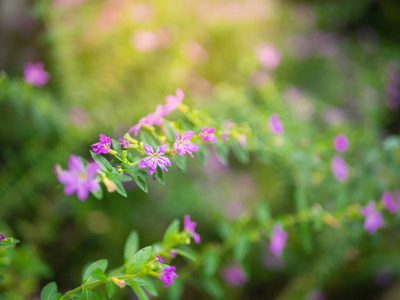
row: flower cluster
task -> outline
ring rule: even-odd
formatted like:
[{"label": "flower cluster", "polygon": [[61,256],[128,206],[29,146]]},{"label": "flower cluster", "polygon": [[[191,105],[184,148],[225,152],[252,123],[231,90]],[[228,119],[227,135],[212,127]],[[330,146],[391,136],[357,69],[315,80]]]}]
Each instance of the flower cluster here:
[{"label": "flower cluster", "polygon": [[109,152],[111,144],[111,138],[106,136],[102,134],[100,134],[100,141],[96,143],[91,145],[93,152],[97,153],[98,155],[102,154],[106,154]]},{"label": "flower cluster", "polygon": [[151,126],[156,125],[160,126],[164,117],[174,110],[177,109],[182,102],[184,98],[184,92],[179,87],[176,91],[176,95],[170,95],[166,96],[166,104],[162,105],[161,104],[157,105],[155,112],[151,113],[144,117],[140,119],[138,123],[129,129],[128,133],[133,132],[135,136],[137,136],[141,127],[144,125]]},{"label": "flower cluster", "polygon": [[173,280],[177,278],[178,278],[178,276],[175,272],[176,268],[175,266],[168,266],[170,267],[165,267],[159,274],[161,280],[163,281],[164,285],[165,288],[169,286],[170,284],[174,283]]}]

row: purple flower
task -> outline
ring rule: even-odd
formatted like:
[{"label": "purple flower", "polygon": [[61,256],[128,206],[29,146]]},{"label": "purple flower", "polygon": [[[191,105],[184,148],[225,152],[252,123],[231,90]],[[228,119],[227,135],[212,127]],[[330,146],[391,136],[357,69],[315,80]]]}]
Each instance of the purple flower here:
[{"label": "purple flower", "polygon": [[192,131],[188,131],[184,133],[183,132],[182,139],[179,138],[179,134],[177,131],[174,145],[174,149],[177,150],[178,154],[182,156],[183,155],[184,155],[187,151],[192,158],[193,156],[192,152],[194,152],[199,151],[199,147],[195,144],[191,142],[190,141],[190,140],[194,134],[194,132]]},{"label": "purple flower", "polygon": [[222,133],[221,132],[221,137],[226,143],[228,140],[228,135],[230,135],[226,132]]},{"label": "purple flower", "polygon": [[199,244],[200,242],[200,238],[199,234],[195,232],[195,228],[197,225],[197,223],[195,222],[190,221],[190,217],[189,215],[185,215],[184,218],[184,226],[185,230],[189,232],[195,241],[195,242]]},{"label": "purple flower", "polygon": [[362,207],[361,212],[365,217],[364,229],[368,231],[371,235],[375,233],[378,228],[382,228],[384,226],[384,222],[382,218],[382,215],[380,211],[376,210],[375,205],[375,201],[371,200],[368,205],[369,206]]},{"label": "purple flower", "polygon": [[331,168],[334,176],[337,180],[341,182],[345,182],[347,180],[348,176],[348,167],[346,163],[340,155],[335,155],[331,162]]},{"label": "purple flower", "polygon": [[182,89],[179,88],[177,89],[176,90],[176,95],[167,95],[165,99],[166,100],[166,104],[164,105],[164,109],[165,115],[174,110],[177,109],[182,102],[184,98],[184,91],[183,93]]},{"label": "purple flower", "polygon": [[154,113],[150,114],[151,116],[151,124],[149,125],[153,125],[155,124],[159,126],[162,124],[162,119],[166,114],[163,105],[159,104],[158,104]]},{"label": "purple flower", "polygon": [[393,200],[393,196],[392,194],[388,192],[384,192],[381,199],[384,206],[389,212],[393,214],[397,212],[398,208],[397,203]]},{"label": "purple flower", "polygon": [[35,63],[27,63],[24,67],[24,79],[28,84],[36,86],[42,86],[46,84],[48,82],[49,78],[49,73],[45,71],[44,72],[44,67],[43,63],[38,62],[40,63],[33,64]]},{"label": "purple flower", "polygon": [[273,133],[279,135],[283,134],[283,127],[281,121],[279,120],[279,116],[276,114],[272,114],[269,119],[269,128],[272,132]]},{"label": "purple flower", "polygon": [[230,286],[237,287],[244,285],[247,281],[247,275],[239,264],[230,264],[232,265],[224,266],[222,270],[222,274],[221,274],[223,278]]},{"label": "purple flower", "polygon": [[216,138],[214,134],[213,133],[215,132],[215,128],[204,127],[202,130],[203,131],[199,133],[199,136],[203,138],[205,143],[209,142],[208,141],[209,139],[212,143],[216,143]]},{"label": "purple flower", "polygon": [[89,192],[96,192],[99,188],[99,182],[96,181],[96,177],[99,167],[96,162],[92,162],[88,164],[85,169],[83,162],[75,155],[71,155],[69,159],[68,164],[69,170],[63,171],[59,173],[57,177],[59,181],[65,185],[64,192],[66,195],[70,195],[76,192],[79,200],[84,201],[88,196]]},{"label": "purple flower", "polygon": [[144,145],[144,149],[146,154],[151,156],[150,157],[146,157],[141,160],[138,165],[139,168],[144,168],[148,167],[149,175],[151,175],[156,171],[157,165],[164,171],[168,171],[166,167],[167,166],[171,166],[171,163],[169,159],[161,156],[164,155],[166,151],[169,147],[169,145],[163,145],[158,148],[156,153],[154,153],[153,148],[149,145]]},{"label": "purple flower", "polygon": [[111,144],[111,140],[110,137],[108,137],[102,134],[100,134],[100,142],[98,142],[94,144],[91,145],[93,152],[97,153],[99,155],[103,153],[105,154],[109,152]]},{"label": "purple flower", "polygon": [[128,143],[130,142],[124,139],[120,139],[118,140],[122,148],[126,148],[125,149],[129,147],[130,144]]},{"label": "purple flower", "polygon": [[157,261],[161,264],[165,264],[165,262],[164,262],[162,257],[160,255],[156,255]]},{"label": "purple flower", "polygon": [[159,273],[160,277],[164,284],[164,287],[167,288],[170,284],[174,283],[173,280],[174,279],[178,277],[179,276],[175,273],[176,267],[174,266],[169,266],[171,267],[166,267]]},{"label": "purple flower", "polygon": [[0,242],[2,242],[5,238],[5,236],[2,232],[0,235]]},{"label": "purple flower", "polygon": [[170,253],[171,257],[173,258],[177,256],[177,252],[173,250],[171,250]]},{"label": "purple flower", "polygon": [[287,232],[283,230],[281,225],[275,225],[272,231],[270,238],[270,249],[272,253],[273,253],[277,256],[281,256],[284,248],[286,245],[286,241],[288,237],[288,233]]},{"label": "purple flower", "polygon": [[345,134],[340,134],[336,136],[334,140],[334,146],[335,150],[341,153],[345,152],[348,148],[348,141]]}]

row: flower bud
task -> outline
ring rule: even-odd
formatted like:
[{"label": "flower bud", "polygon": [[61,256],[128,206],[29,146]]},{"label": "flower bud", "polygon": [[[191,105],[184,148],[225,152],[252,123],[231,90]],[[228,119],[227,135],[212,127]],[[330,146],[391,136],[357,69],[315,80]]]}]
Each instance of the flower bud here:
[{"label": "flower bud", "polygon": [[126,284],[124,280],[121,280],[115,277],[112,277],[112,279],[113,283],[119,287],[119,288],[123,288],[127,285]]},{"label": "flower bud", "polygon": [[115,191],[116,190],[116,186],[115,185],[111,180],[106,177],[104,177],[103,180],[103,182],[106,187],[108,192],[110,192],[110,193]]}]

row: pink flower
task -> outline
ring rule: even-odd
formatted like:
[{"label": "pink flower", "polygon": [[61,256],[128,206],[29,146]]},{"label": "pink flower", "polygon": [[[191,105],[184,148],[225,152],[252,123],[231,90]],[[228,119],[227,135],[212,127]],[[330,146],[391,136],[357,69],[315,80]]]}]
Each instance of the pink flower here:
[{"label": "pink flower", "polygon": [[76,155],[71,155],[69,159],[68,164],[69,170],[60,172],[57,177],[58,181],[65,184],[64,192],[66,195],[70,195],[76,192],[79,200],[84,201],[88,196],[89,192],[96,192],[99,188],[99,182],[95,180],[97,173],[99,169],[98,163],[94,162],[89,163],[85,168],[83,163]]},{"label": "pink flower", "polygon": [[162,280],[164,284],[164,286],[165,288],[169,286],[170,284],[174,283],[173,280],[174,279],[178,277],[179,276],[175,273],[176,267],[174,266],[169,266],[171,267],[166,267],[159,273],[161,281]]},{"label": "pink flower", "polygon": [[200,242],[200,238],[199,234],[195,232],[195,228],[197,225],[197,223],[195,222],[190,221],[190,217],[189,215],[185,215],[184,218],[184,226],[185,230],[189,232],[197,244],[201,243]]},{"label": "pink flower", "polygon": [[278,67],[281,61],[281,53],[278,49],[273,46],[266,44],[260,44],[256,46],[256,51],[257,57],[261,65],[267,69],[272,70]]},{"label": "pink flower", "polygon": [[153,113],[151,115],[152,120],[151,121],[151,125],[153,125],[155,124],[159,126],[162,124],[163,117],[166,115],[164,108],[164,106],[160,104],[158,104],[156,108],[156,111]]},{"label": "pink flower", "polygon": [[247,136],[246,134],[242,134],[238,137],[238,141],[239,145],[243,147],[246,146],[247,140]]},{"label": "pink flower", "polygon": [[183,93],[182,89],[179,88],[177,89],[176,90],[176,95],[167,95],[165,99],[166,100],[166,104],[164,106],[164,111],[165,115],[178,108],[179,106],[182,102],[184,98],[184,91]]},{"label": "pink flower", "polygon": [[334,176],[337,180],[341,182],[345,182],[347,180],[348,176],[348,167],[346,163],[340,155],[335,155],[331,162],[331,168]]},{"label": "pink flower", "polygon": [[334,140],[334,146],[335,150],[341,153],[345,152],[348,148],[348,141],[345,134],[340,134],[336,136]]},{"label": "pink flower", "polygon": [[283,230],[281,225],[275,225],[272,231],[270,238],[270,249],[272,253],[273,253],[277,256],[281,256],[284,248],[286,245],[286,241],[288,237],[288,233],[287,232]]},{"label": "pink flower", "polygon": [[100,134],[100,142],[98,142],[94,144],[91,145],[93,152],[97,153],[99,155],[103,153],[105,154],[109,152],[111,144],[111,140],[110,137],[108,137],[102,134]]},{"label": "pink flower", "polygon": [[239,264],[230,264],[232,265],[224,266],[222,270],[222,274],[221,274],[223,278],[230,286],[237,287],[244,285],[247,281],[248,279],[246,274],[242,268]]},{"label": "pink flower", "polygon": [[393,196],[392,194],[388,192],[384,192],[382,196],[382,202],[385,207],[389,212],[393,214],[397,212],[398,208],[398,204],[393,200]]},{"label": "pink flower", "polygon": [[132,46],[139,51],[144,52],[150,52],[155,50],[161,46],[159,34],[149,31],[142,30],[138,30],[133,34],[132,39]]},{"label": "pink flower", "polygon": [[190,141],[190,140],[194,134],[194,132],[192,131],[187,131],[182,135],[182,139],[179,139],[179,134],[177,131],[174,145],[174,149],[177,150],[178,154],[182,156],[183,155],[184,155],[187,151],[192,158],[193,156],[192,152],[194,152],[199,151],[199,147],[195,144],[191,142]]},{"label": "pink flower", "polygon": [[361,212],[365,217],[364,229],[368,231],[371,235],[375,233],[378,228],[382,228],[384,226],[384,222],[382,218],[382,215],[380,211],[376,210],[375,205],[375,201],[371,200],[368,205],[369,206],[362,207]]},{"label": "pink flower", "polygon": [[169,159],[161,156],[164,155],[166,151],[169,147],[169,145],[163,145],[158,148],[156,153],[154,153],[153,148],[149,145],[144,145],[144,149],[146,154],[151,156],[150,157],[146,157],[141,160],[138,165],[139,168],[144,168],[148,167],[149,169],[148,168],[149,175],[151,175],[156,171],[157,167],[157,165],[164,171],[168,171],[166,167],[167,166],[171,166],[171,163]]},{"label": "pink flower", "polygon": [[199,136],[203,138],[205,143],[209,142],[208,141],[209,139],[212,143],[216,143],[216,138],[214,134],[213,133],[215,132],[215,128],[204,127],[202,130],[203,131],[199,133]]},{"label": "pink flower", "polygon": [[143,125],[147,125],[152,126],[154,118],[152,113],[150,114],[149,114],[145,117],[141,118],[138,123],[129,129],[128,133],[130,133],[133,131],[135,136],[137,136],[139,131],[142,126]]},{"label": "pink flower", "polygon": [[42,86],[46,84],[48,82],[49,78],[49,73],[44,70],[44,66],[43,63],[38,62],[40,63],[33,64],[35,63],[27,63],[24,67],[24,79],[28,84],[36,86]]},{"label": "pink flower", "polygon": [[283,128],[281,121],[279,120],[279,116],[276,114],[272,114],[269,119],[269,129],[270,129],[272,133],[279,135],[283,134],[284,129]]},{"label": "pink flower", "polygon": [[122,148],[126,148],[125,149],[129,147],[130,144],[128,143],[130,142],[124,139],[120,139],[118,140]]}]

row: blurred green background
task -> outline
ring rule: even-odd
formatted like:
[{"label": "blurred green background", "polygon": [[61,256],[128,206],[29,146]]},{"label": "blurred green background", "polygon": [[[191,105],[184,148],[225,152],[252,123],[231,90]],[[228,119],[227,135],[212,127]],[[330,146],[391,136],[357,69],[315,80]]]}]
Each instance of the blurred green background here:
[{"label": "blurred green background", "polygon": [[[259,201],[267,202],[274,216],[294,213],[294,198],[298,188],[297,173],[304,165],[310,170],[307,203],[331,207],[340,187],[332,178],[329,167],[332,139],[338,133],[346,133],[352,146],[348,158],[353,179],[347,186],[347,202],[366,204],[371,197],[378,201],[383,188],[397,189],[399,183],[390,181],[393,171],[380,145],[387,135],[400,133],[400,87],[396,76],[400,76],[400,4],[394,1],[350,1],[206,0],[143,1],[117,0],[0,0],[0,110],[2,114],[0,130],[0,230],[23,241],[10,253],[11,264],[0,284],[0,299],[34,299],[45,284],[54,279],[62,291],[80,285],[80,271],[87,262],[108,257],[111,267],[120,265],[124,241],[133,228],[140,233],[141,247],[159,241],[171,220],[190,213],[196,222],[204,243],[221,241],[223,228],[255,216],[254,208]],[[255,133],[265,131],[270,113],[279,113],[292,140],[282,151],[257,147],[248,165],[243,165],[232,156],[228,166],[221,164],[213,151],[204,168],[195,160],[191,160],[185,175],[172,168],[164,186],[149,181],[149,195],[132,185],[127,186],[128,198],[108,193],[101,202],[91,197],[85,202],[65,196],[52,171],[56,162],[66,166],[69,155],[73,153],[89,158],[90,145],[98,140],[98,133],[119,137],[162,102],[167,94],[173,94],[178,86],[185,91],[187,105],[206,111],[219,122],[230,118],[238,123],[248,123]],[[400,295],[400,239],[398,233],[400,218],[396,215],[387,220],[388,228],[372,237],[364,234],[361,222],[350,223],[338,228],[326,228],[311,232],[314,249],[305,252],[295,230],[291,231],[284,262],[271,263],[264,243],[253,244],[243,262],[249,281],[245,286],[234,289],[226,285],[218,272],[209,282],[201,272],[189,279],[181,299],[398,299]],[[23,81],[23,68],[27,62],[43,62],[50,75],[50,82],[42,88],[30,86]],[[264,45],[273,47],[280,57],[279,66],[267,68],[259,59],[258,49]],[[128,289],[119,292],[120,299],[131,299]],[[226,265],[234,260],[231,253],[222,259]],[[176,299],[172,292],[161,297]],[[268,140],[269,145],[280,141]]]}]

